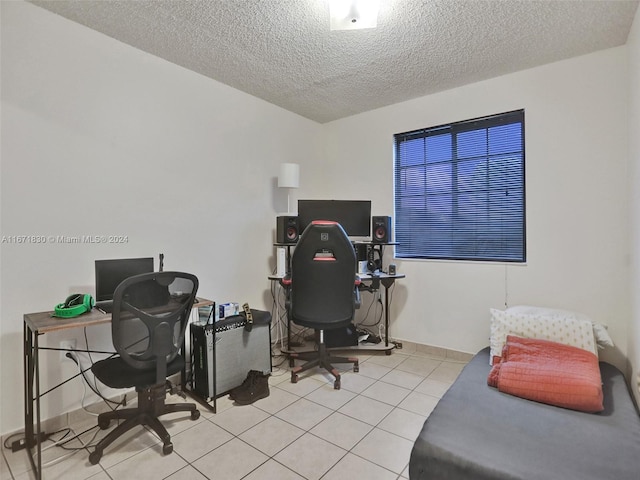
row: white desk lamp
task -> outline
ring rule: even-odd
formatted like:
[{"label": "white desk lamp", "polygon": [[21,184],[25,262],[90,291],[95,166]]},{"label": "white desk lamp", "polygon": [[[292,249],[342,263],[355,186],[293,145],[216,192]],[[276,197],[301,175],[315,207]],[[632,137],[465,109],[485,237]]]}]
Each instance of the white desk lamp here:
[{"label": "white desk lamp", "polygon": [[278,179],[278,188],[285,188],[289,189],[287,192],[287,213],[291,214],[290,203],[290,189],[295,188],[299,188],[299,165],[294,163],[282,163],[280,167]]},{"label": "white desk lamp", "polygon": [[[287,216],[292,214],[290,206],[290,189],[295,188],[299,188],[299,165],[294,163],[281,163],[278,178],[278,188],[287,188]],[[287,272],[285,248],[281,246],[277,248],[277,276],[284,277]]]}]

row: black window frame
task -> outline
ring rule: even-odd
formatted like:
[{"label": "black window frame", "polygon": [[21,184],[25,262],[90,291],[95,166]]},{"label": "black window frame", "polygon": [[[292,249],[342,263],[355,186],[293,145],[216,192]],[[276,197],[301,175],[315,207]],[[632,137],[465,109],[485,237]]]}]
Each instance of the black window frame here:
[{"label": "black window frame", "polygon": [[[394,134],[394,194],[396,257],[408,259],[428,259],[518,263],[525,263],[527,258],[526,239],[525,115],[524,108],[474,119]],[[463,135],[471,136],[477,132],[485,132],[485,154],[464,157],[460,152]],[[449,159],[428,161],[427,139],[433,137],[445,140],[450,135],[451,150]],[[502,144],[497,141],[492,143],[491,134],[503,131],[495,128],[514,124],[520,124],[520,142],[516,135]],[[402,154],[404,142],[424,139],[422,150],[423,160],[419,163],[420,154]],[[436,181],[429,181],[429,167],[451,168],[448,173],[431,175]],[[479,209],[478,205],[486,207],[486,220],[474,220],[475,216],[468,213]],[[466,176],[460,174],[463,164],[472,165],[472,161],[476,161],[474,173]],[[468,181],[471,175],[478,182],[483,174],[486,178],[486,187],[478,187]],[[433,213],[439,197],[443,211],[450,208],[450,215]],[[491,153],[492,146],[513,146],[514,150]],[[444,200],[447,195],[451,196],[449,207]],[[481,171],[481,162],[486,162],[485,171]],[[499,198],[511,195],[512,201]]]}]

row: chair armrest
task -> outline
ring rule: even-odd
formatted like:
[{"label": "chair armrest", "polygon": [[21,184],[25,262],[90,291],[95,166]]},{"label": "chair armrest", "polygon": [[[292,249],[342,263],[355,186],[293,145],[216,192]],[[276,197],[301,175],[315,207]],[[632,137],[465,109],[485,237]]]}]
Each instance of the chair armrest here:
[{"label": "chair armrest", "polygon": [[360,289],[361,281],[360,276],[356,275],[354,291],[354,303],[355,309],[359,309],[361,305],[361,300]]}]

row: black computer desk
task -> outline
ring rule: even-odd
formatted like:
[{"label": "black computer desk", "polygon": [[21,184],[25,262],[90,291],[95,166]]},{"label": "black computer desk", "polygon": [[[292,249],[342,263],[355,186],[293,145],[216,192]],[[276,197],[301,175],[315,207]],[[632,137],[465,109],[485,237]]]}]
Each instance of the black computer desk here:
[{"label": "black computer desk", "polygon": [[[24,314],[23,337],[24,399],[25,433],[24,446],[27,450],[29,459],[37,480],[42,479],[41,444],[46,436],[41,427],[41,416],[40,401],[41,397],[63,385],[76,376],[70,378],[42,393],[40,391],[40,379],[39,354],[41,350],[67,351],[63,349],[51,347],[39,347],[39,336],[47,333],[69,329],[81,328],[110,323],[112,318],[111,313],[105,313],[93,308],[92,310],[74,318],[60,318],[52,316],[52,311]],[[192,308],[213,305],[213,301],[197,298]],[[34,458],[33,447],[37,449],[37,462]],[[91,351],[91,353],[102,353],[113,354],[114,352]],[[184,385],[185,370],[183,370],[181,380]]]},{"label": "black computer desk", "polygon": [[[384,317],[385,325],[384,346],[373,345],[365,347],[358,346],[346,347],[335,347],[340,350],[357,349],[384,350],[388,356],[395,345],[389,343],[389,325],[390,321],[389,306],[389,288],[394,284],[396,280],[405,278],[405,274],[400,273],[390,274],[381,272],[374,275],[370,273],[362,274],[358,274],[358,277],[365,286],[369,286],[373,291],[378,290],[381,283],[384,288]],[[282,353],[287,353],[290,351],[291,337],[291,327],[289,319],[287,322],[287,351]],[[284,288],[288,287],[282,282],[286,277],[271,275],[267,277],[272,281],[278,281]]]}]

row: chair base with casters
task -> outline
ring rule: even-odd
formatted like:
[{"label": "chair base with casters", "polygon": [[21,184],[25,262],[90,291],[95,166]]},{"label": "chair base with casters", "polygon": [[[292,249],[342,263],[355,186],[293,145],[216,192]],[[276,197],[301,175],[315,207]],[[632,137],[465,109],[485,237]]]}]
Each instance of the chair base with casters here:
[{"label": "chair base with casters", "polygon": [[[359,359],[354,357],[344,357],[331,355],[324,342],[324,331],[319,329],[319,335],[318,350],[306,352],[293,352],[289,354],[289,363],[292,368],[291,373],[291,383],[297,383],[298,378],[298,374],[302,372],[318,366],[325,369],[335,377],[334,384],[334,389],[339,390],[341,387],[341,377],[339,371],[331,363],[353,363],[353,372],[359,372]],[[306,363],[299,366],[295,366],[295,359],[306,360]]]},{"label": "chair base with casters", "polygon": [[[162,453],[167,455],[173,452],[173,446],[170,435],[158,418],[163,415],[178,412],[190,412],[190,420],[197,420],[201,415],[195,403],[165,404],[167,384],[164,383],[143,388],[136,388],[138,403],[137,407],[110,411],[98,415],[98,427],[105,431],[109,426],[112,420],[124,420],[96,444],[94,451],[89,454],[89,462],[94,465],[100,461],[104,451],[112,442],[135,426],[149,426],[158,436],[163,443]],[[112,368],[117,371],[118,366],[123,367],[121,360],[117,357],[96,363],[93,368],[106,369]],[[180,357],[169,366],[169,371],[179,372],[184,363]],[[116,388],[122,385],[107,385]]]}]

